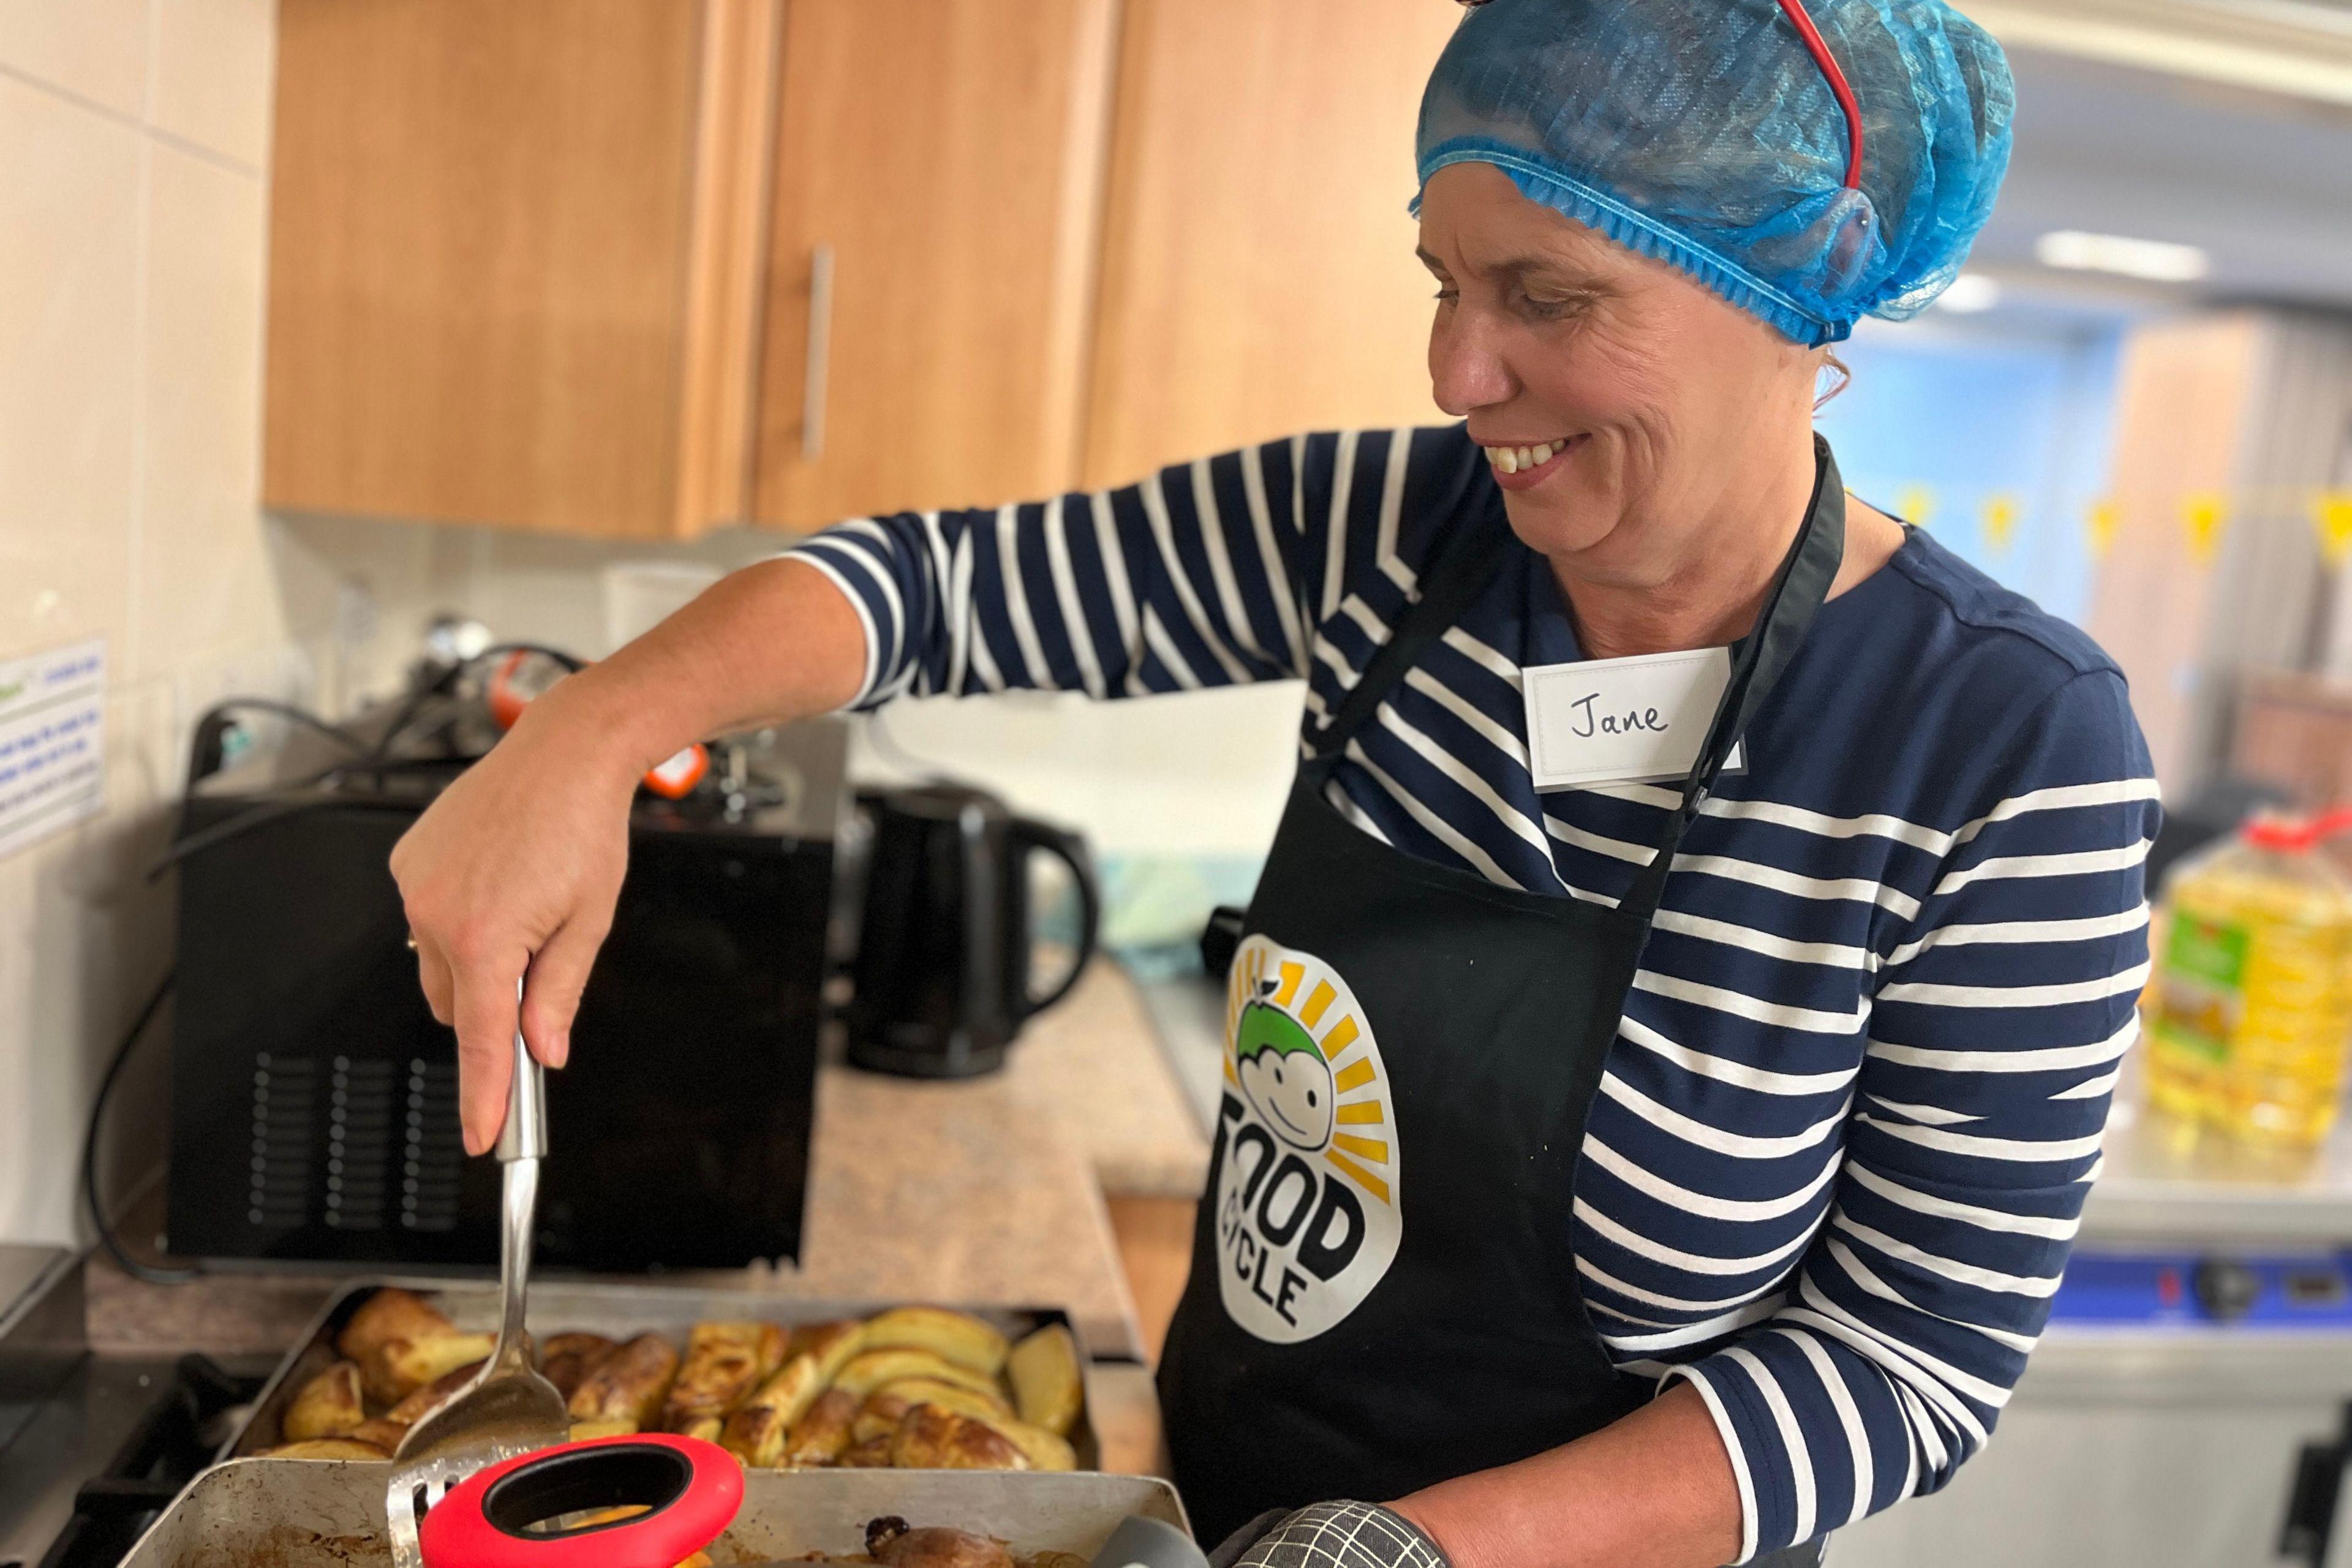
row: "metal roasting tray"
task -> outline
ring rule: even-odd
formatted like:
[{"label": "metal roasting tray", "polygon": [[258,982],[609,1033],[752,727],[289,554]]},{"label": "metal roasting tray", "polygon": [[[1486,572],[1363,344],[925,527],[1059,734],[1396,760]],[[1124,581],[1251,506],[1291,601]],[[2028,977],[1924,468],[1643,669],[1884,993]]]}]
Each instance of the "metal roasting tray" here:
[{"label": "metal roasting tray", "polygon": [[[558,1280],[531,1282],[527,1326],[537,1340],[565,1331],[595,1332],[621,1341],[644,1332],[663,1332],[683,1354],[688,1331],[699,1320],[768,1321],[790,1326],[842,1318],[865,1318],[905,1302],[840,1302],[773,1295],[743,1289]],[[307,1382],[339,1359],[333,1340],[362,1303],[378,1289],[397,1285],[432,1300],[465,1331],[496,1331],[498,1294],[492,1287],[453,1286],[443,1279],[375,1279],[349,1283],[330,1300],[265,1385],[250,1413],[221,1447],[217,1459],[255,1458],[279,1442],[283,1411]],[[1073,1333],[1082,1373],[1091,1365],[1084,1341],[1068,1314],[1059,1309],[960,1307],[1015,1339],[1047,1323],[1062,1322]],[[1068,1436],[1082,1471],[1097,1468],[1101,1454],[1091,1422],[1091,1390]]]},{"label": "metal roasting tray", "polygon": [[[1157,1479],[1089,1474],[874,1470],[749,1471],[744,1504],[735,1521],[708,1551],[716,1564],[770,1562],[817,1552],[839,1557],[863,1553],[866,1521],[895,1514],[916,1525],[953,1527],[1004,1540],[1016,1558],[1059,1551],[1090,1561],[1122,1519],[1139,1514],[1190,1529],[1173,1487]],[[329,1461],[243,1459],[207,1470],[165,1511],[124,1560],[123,1568],[388,1568],[383,1465]]]}]

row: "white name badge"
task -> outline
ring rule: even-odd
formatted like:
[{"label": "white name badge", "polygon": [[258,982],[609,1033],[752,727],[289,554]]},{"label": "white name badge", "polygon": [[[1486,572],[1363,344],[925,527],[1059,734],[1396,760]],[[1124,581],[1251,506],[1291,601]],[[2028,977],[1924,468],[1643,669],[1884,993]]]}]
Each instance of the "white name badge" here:
[{"label": "white name badge", "polygon": [[[1539,792],[1608,784],[1680,782],[1693,770],[1731,675],[1730,649],[1714,648],[1528,668],[1522,673],[1534,785]],[[1735,745],[1724,771],[1738,772],[1742,767],[1741,747]]]}]

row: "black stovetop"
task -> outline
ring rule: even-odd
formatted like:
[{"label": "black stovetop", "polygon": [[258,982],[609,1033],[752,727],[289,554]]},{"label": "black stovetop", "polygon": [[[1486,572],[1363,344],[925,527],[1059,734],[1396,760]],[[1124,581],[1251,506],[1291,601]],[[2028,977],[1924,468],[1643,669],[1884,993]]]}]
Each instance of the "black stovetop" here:
[{"label": "black stovetop", "polygon": [[273,1363],[268,1358],[142,1357],[86,1353],[29,1415],[0,1455],[0,1568],[113,1568],[155,1517],[213,1458],[240,1411],[257,1396]]}]

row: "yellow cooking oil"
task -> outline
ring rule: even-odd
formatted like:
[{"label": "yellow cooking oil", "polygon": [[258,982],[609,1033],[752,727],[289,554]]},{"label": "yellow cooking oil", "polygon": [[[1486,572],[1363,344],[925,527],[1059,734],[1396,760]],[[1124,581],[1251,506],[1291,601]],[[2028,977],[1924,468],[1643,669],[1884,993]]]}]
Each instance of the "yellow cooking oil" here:
[{"label": "yellow cooking oil", "polygon": [[2352,825],[2352,812],[2312,820],[2257,819],[2234,839],[2181,864],[2165,888],[2165,927],[2149,1000],[2147,1071],[2150,1099],[2158,1108],[2217,1129],[2249,1145],[2307,1148],[2324,1139],[2336,1120],[2352,1036],[2352,879],[2317,847],[2324,837]]}]

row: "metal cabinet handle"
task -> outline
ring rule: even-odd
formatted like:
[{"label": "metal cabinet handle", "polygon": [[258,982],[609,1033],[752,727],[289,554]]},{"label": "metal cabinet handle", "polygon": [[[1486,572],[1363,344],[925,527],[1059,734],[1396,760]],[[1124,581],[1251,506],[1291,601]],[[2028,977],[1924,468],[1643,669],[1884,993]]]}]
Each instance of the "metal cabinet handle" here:
[{"label": "metal cabinet handle", "polygon": [[830,243],[814,246],[812,257],[804,378],[801,456],[805,461],[819,459],[824,450],[835,279],[835,251]]}]

